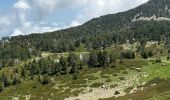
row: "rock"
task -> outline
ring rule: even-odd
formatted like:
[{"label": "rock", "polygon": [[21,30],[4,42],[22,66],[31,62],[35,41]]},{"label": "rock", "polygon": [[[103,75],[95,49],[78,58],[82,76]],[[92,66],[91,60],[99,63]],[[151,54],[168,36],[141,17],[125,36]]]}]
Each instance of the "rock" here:
[{"label": "rock", "polygon": [[120,94],[120,92],[116,90],[114,95],[116,95]]}]

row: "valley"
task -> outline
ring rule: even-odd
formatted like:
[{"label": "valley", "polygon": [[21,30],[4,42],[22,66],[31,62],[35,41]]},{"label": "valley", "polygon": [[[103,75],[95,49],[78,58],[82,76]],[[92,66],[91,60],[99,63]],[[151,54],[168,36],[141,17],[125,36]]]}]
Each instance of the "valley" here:
[{"label": "valley", "polygon": [[[59,30],[46,32],[41,34],[36,33],[21,35],[3,37],[0,41],[0,100],[169,100],[170,98],[170,9],[170,4],[169,0],[149,0],[149,1],[137,7],[126,11],[113,14],[109,14],[94,18],[81,25]],[[24,29],[32,24],[24,20],[26,16],[22,13],[27,10],[35,10],[28,7],[18,11],[21,11],[21,16],[22,21],[19,23],[24,25]],[[38,22],[33,22],[37,30],[39,29]],[[20,0],[19,3],[23,4],[24,0]],[[43,28],[52,29],[49,27],[45,27]],[[34,29],[28,28],[29,31]],[[30,16],[31,20],[34,16]],[[26,25],[21,22],[24,21]],[[16,30],[21,33],[17,28]]]},{"label": "valley", "polygon": [[[123,59],[122,63],[118,58],[113,67],[111,63],[107,68],[90,68],[86,65],[83,65],[83,68],[80,70],[78,70],[77,79],[75,80],[73,79],[73,75],[69,74],[65,75],[50,75],[49,79],[50,83],[46,85],[39,84],[39,75],[34,75],[34,80],[30,80],[30,76],[27,77],[21,80],[22,81],[20,84],[11,86],[3,90],[4,91],[0,94],[0,98],[4,100],[8,99],[17,100],[33,100],[37,99],[48,100],[46,99],[55,100],[73,100],[77,99],[84,100],[93,100],[102,99],[106,100],[110,98],[123,98],[128,96],[132,98],[136,96],[140,93],[147,91],[144,89],[151,89],[151,93],[155,91],[154,88],[152,91],[152,88],[159,87],[159,84],[163,84],[162,81],[168,81],[170,77],[170,64],[170,60],[167,60],[168,50],[164,49],[162,53],[154,54],[155,55],[146,59],[141,58],[140,53],[135,51],[136,59]],[[50,58],[56,61],[62,56],[67,58],[70,53],[57,53],[43,52],[42,55],[43,58]],[[17,66],[6,68],[1,70],[0,73],[4,72],[9,75],[16,68],[20,73],[21,67]],[[147,44],[145,49],[150,49],[154,50],[159,51],[159,48],[163,48],[163,44],[159,45],[155,43],[151,45]],[[121,46],[112,46],[105,49],[109,52],[114,51],[116,55],[122,53],[118,50],[123,47]],[[75,52],[76,55],[89,56],[89,52]],[[128,50],[135,49],[137,43],[128,45]],[[159,94],[159,98],[165,98],[166,93]],[[20,64],[21,66],[31,61],[32,63],[33,59],[27,61]],[[127,47],[124,46],[121,51],[127,50]],[[159,62],[155,62],[159,58],[162,60]],[[152,100],[156,97],[147,97]],[[162,90],[157,90],[158,94]],[[41,58],[36,57],[37,61]],[[143,100],[139,97],[138,95],[139,100]],[[150,94],[144,94],[145,96]],[[126,99],[121,99],[124,100]]]}]

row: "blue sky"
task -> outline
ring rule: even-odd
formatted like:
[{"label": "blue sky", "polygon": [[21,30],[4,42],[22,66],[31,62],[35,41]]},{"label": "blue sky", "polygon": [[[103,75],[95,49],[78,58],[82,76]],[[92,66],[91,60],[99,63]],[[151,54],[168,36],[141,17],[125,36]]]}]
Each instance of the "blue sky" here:
[{"label": "blue sky", "polygon": [[111,14],[124,11],[135,7],[139,5],[148,1],[149,0],[0,0],[0,38],[1,38],[5,36],[26,35],[32,33],[42,33],[44,32],[58,30],[79,25],[80,25],[93,18],[96,17],[107,14]]}]

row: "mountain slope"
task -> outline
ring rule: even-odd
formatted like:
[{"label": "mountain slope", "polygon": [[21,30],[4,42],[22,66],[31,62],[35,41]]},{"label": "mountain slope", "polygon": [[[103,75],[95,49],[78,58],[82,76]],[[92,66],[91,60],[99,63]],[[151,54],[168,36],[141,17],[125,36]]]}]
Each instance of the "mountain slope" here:
[{"label": "mountain slope", "polygon": [[[151,17],[155,15],[157,17],[161,17],[170,18],[170,4],[169,0],[150,0],[150,1],[136,8],[132,9],[128,11],[115,14],[112,14],[100,17],[92,20],[86,23],[84,26],[95,27],[99,29],[105,30],[109,30],[113,31],[114,29],[117,30],[123,28],[121,27],[125,27],[130,26],[130,25],[135,17],[135,19],[138,19],[142,17]],[[100,25],[100,27],[97,26]]]},{"label": "mountain slope", "polygon": [[51,33],[70,33],[70,35],[73,31],[74,33],[83,35],[84,32],[81,31],[86,31],[85,35],[86,34],[92,34],[104,32],[105,33],[120,30],[123,28],[125,28],[130,27],[133,22],[131,22],[135,19],[139,19],[143,17],[150,17],[148,18],[155,16],[157,17],[170,18],[170,4],[169,0],[150,0],[150,1],[136,8],[132,9],[128,11],[115,14],[113,14],[102,16],[98,18],[95,18],[89,21],[83,25],[78,27],[68,29],[54,32]]},{"label": "mountain slope", "polygon": [[[49,32],[42,34],[33,34],[26,36],[20,36],[12,37],[6,42],[1,42],[1,51],[8,52],[12,55],[10,51],[10,50],[13,51],[13,49],[8,49],[14,46],[20,48],[18,49],[14,49],[19,51],[21,47],[22,49],[20,50],[27,49],[44,51],[61,52],[74,51],[75,49],[76,48],[80,46],[80,44],[84,44],[85,46],[88,50],[93,49],[105,48],[113,44],[120,44],[125,43],[128,39],[131,43],[146,40],[150,40],[159,41],[164,40],[164,42],[168,43],[170,39],[167,37],[170,37],[170,4],[169,0],[150,0],[150,1],[136,8],[123,12],[115,14],[111,14],[99,17],[100,18],[95,18],[80,26],[62,30],[59,31]],[[18,55],[13,57],[14,58],[22,58]],[[18,54],[21,55],[23,54]],[[3,58],[5,57],[0,57]]]}]

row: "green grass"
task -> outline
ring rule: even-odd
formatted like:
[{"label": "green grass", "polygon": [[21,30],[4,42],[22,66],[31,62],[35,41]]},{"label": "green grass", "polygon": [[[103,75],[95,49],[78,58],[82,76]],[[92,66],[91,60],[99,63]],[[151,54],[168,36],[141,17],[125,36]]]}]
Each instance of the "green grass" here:
[{"label": "green grass", "polygon": [[[0,97],[5,99],[11,96],[17,96],[21,93],[20,99],[24,98],[23,96],[31,94],[31,100],[39,99],[43,96],[43,100],[45,100],[49,98],[53,99],[62,100],[70,96],[76,96],[81,92],[82,92],[84,88],[88,86],[92,87],[97,88],[103,85],[105,82],[110,83],[115,82],[119,83],[121,81],[119,77],[124,77],[124,78],[135,75],[143,75],[143,73],[149,73],[147,77],[142,77],[144,76],[139,77],[141,83],[143,82],[147,82],[154,79],[154,78],[159,77],[163,79],[168,78],[170,78],[170,75],[166,73],[170,73],[170,66],[162,66],[162,63],[153,63],[152,65],[152,61],[146,60],[146,63],[142,60],[137,59],[135,60],[126,60],[122,63],[117,63],[117,66],[114,68],[108,68],[104,69],[100,68],[87,68],[85,67],[78,76],[78,80],[73,80],[71,75],[66,75],[56,76],[52,76],[55,77],[55,83],[53,83],[46,85],[41,85],[36,81],[32,81],[28,79],[24,80],[21,84],[14,86],[9,86],[11,87],[5,89],[0,95]],[[127,92],[129,92],[132,88],[130,87],[124,90]],[[141,68],[142,72],[139,72],[135,70],[137,68]],[[140,85],[138,83],[134,81],[134,86]],[[118,86],[114,84],[110,87],[113,88]],[[58,89],[53,88],[56,84],[58,87]],[[74,88],[76,90],[72,92],[71,92]],[[134,70],[130,69],[134,67]],[[52,95],[53,92],[53,97]]]},{"label": "green grass", "polygon": [[[167,61],[166,58],[165,54],[166,50],[164,50],[163,54],[158,54],[152,58],[150,58],[146,60],[141,59],[141,57],[137,57],[136,59],[128,60],[123,59],[123,63],[119,63],[119,61],[116,62],[115,67],[109,67],[105,69],[101,68],[92,68],[84,67],[80,72],[79,70],[78,80],[73,80],[73,78],[71,74],[65,75],[55,76],[51,76],[51,78],[54,77],[55,82],[47,85],[42,85],[37,82],[37,80],[31,81],[29,76],[25,79],[27,80],[22,80],[22,83],[14,86],[11,86],[7,88],[1,93],[0,94],[0,100],[11,100],[11,96],[15,96],[22,100],[26,100],[24,96],[32,94],[31,95],[31,99],[29,100],[38,100],[42,98],[43,96],[42,100],[52,99],[53,100],[62,100],[70,96],[76,96],[83,91],[85,87],[91,86],[89,87],[97,88],[101,86],[106,83],[110,83],[112,88],[119,86],[119,82],[126,81],[126,79],[132,76],[136,75],[139,80],[133,80],[133,86],[132,86],[125,88],[125,92],[127,92],[127,93],[135,87],[140,87],[144,82],[148,83],[158,77],[162,79],[165,79],[170,78],[170,61]],[[170,91],[169,93],[170,88],[165,88],[170,86],[169,85],[164,83],[170,83],[170,81],[159,81],[160,83],[159,85],[155,87],[151,87],[147,84],[145,89],[143,91],[139,91],[135,94],[136,93],[129,95],[128,94],[122,97],[116,98],[113,99],[120,100],[125,100],[128,98],[132,98],[135,100],[143,100],[142,97],[145,99],[152,100],[164,100],[169,97]],[[34,59],[31,59],[13,67],[9,67],[3,68],[0,72],[0,73],[5,72],[9,78],[11,76],[11,72],[15,67],[20,71],[24,63],[28,63],[28,61],[32,61]],[[67,57],[69,54],[69,52],[61,53],[57,53],[43,52],[42,56],[44,57],[48,57],[49,56],[53,59],[57,59],[61,56]],[[115,55],[119,56],[118,55],[121,50],[121,46],[118,45],[117,47],[109,47],[105,49],[110,52],[114,51]],[[83,45],[81,47],[77,49],[75,53],[79,56],[80,53],[86,56],[90,55],[89,54],[86,50]],[[155,48],[160,49],[164,47],[155,45],[147,48],[149,50],[151,50]],[[161,57],[162,61],[162,63],[154,63],[157,57]],[[134,48],[135,44],[133,47],[133,45],[129,48]],[[168,66],[163,66],[163,64],[165,64]],[[54,87],[58,87],[59,88],[54,88]],[[124,77],[125,79],[122,78]]]},{"label": "green grass", "polygon": [[143,71],[147,73],[149,75],[147,77],[143,77],[142,80],[146,81],[151,80],[157,77],[161,78],[162,79],[170,78],[170,74],[167,73],[170,73],[170,65],[166,66],[163,66],[163,63],[158,63],[156,64],[150,64],[144,67],[143,70]]}]

